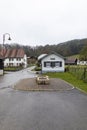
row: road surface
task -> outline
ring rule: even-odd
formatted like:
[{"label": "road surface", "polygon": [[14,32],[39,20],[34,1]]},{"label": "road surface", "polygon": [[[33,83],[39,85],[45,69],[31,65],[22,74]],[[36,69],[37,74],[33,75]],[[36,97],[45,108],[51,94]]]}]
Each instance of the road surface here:
[{"label": "road surface", "polygon": [[[87,95],[81,92],[76,89],[71,90],[67,91],[49,92],[35,92],[23,91],[19,91],[6,87],[8,88],[0,89],[0,130],[87,130]],[[30,73],[31,76],[29,77],[34,76],[36,75],[34,74],[31,75],[31,73],[29,70],[28,72],[23,72],[23,74],[25,73],[25,75]],[[19,72],[19,75],[17,72],[18,77],[21,73],[22,75],[22,72]],[[15,81],[19,80],[19,77],[15,79]],[[9,79],[7,75],[6,80],[6,84],[7,82],[7,78]],[[13,73],[9,75],[13,75],[15,77]],[[25,77],[29,76],[28,74],[27,76],[23,76]],[[2,85],[5,83],[2,82]],[[1,82],[2,80],[3,79],[0,79]],[[0,87],[4,87],[3,86],[0,86]]]},{"label": "road surface", "polygon": [[20,71],[14,72],[10,72],[4,75],[5,76],[0,76],[0,88],[10,87],[12,85],[22,79],[35,77],[37,75],[35,73],[31,71],[34,67],[34,66]]}]

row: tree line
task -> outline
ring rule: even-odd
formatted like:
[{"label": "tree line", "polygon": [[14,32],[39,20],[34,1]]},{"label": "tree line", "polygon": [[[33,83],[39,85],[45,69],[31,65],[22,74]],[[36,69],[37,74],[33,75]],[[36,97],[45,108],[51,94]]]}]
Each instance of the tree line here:
[{"label": "tree line", "polygon": [[[5,48],[10,49],[15,48],[20,49],[18,48],[23,48],[28,57],[35,56],[33,57],[38,57],[39,55],[44,53],[48,54],[52,52],[53,51],[54,51],[60,54],[65,57],[68,56],[74,55],[77,54],[81,54],[80,58],[83,58],[84,53],[87,53],[87,39],[80,39],[76,40],[73,40],[58,44],[50,45],[48,44],[44,46],[42,45],[33,47],[28,45],[22,45],[15,43],[9,44],[5,44],[5,46],[4,44]],[[2,46],[0,43],[0,48],[1,50]],[[86,55],[85,57],[87,60],[87,54],[84,55]]]}]

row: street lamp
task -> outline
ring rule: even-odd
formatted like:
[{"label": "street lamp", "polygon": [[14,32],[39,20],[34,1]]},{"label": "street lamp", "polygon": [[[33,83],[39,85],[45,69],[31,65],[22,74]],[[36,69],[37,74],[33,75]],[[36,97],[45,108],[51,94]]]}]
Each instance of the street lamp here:
[{"label": "street lamp", "polygon": [[8,40],[11,40],[10,35],[9,33],[5,33],[4,35],[3,33],[3,75],[4,73],[4,50],[5,38],[7,34],[8,36]]},{"label": "street lamp", "polygon": [[3,33],[3,59],[4,57],[4,50],[5,38],[7,34],[8,36],[8,40],[11,40],[10,35],[9,33],[5,33],[4,35]]}]

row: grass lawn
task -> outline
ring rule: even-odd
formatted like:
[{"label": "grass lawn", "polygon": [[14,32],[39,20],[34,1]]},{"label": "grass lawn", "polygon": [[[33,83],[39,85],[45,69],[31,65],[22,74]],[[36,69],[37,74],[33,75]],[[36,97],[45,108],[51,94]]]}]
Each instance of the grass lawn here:
[{"label": "grass lawn", "polygon": [[81,90],[86,92],[87,94],[87,83],[83,82],[83,81],[78,79],[74,76],[71,74],[67,72],[63,72],[65,73],[47,73],[45,74],[52,78],[60,78],[72,84],[73,86],[78,88],[81,89]]}]

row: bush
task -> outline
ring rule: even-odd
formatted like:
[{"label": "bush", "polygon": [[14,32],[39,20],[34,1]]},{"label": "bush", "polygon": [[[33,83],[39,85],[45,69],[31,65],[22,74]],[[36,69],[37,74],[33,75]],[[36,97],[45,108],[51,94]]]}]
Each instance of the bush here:
[{"label": "bush", "polygon": [[35,71],[41,71],[41,67],[35,67]]},{"label": "bush", "polygon": [[24,68],[22,67],[6,67],[5,66],[4,71],[18,71]]}]

